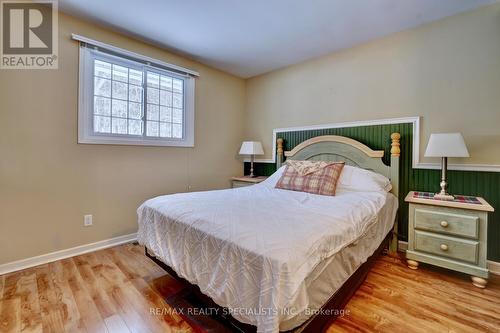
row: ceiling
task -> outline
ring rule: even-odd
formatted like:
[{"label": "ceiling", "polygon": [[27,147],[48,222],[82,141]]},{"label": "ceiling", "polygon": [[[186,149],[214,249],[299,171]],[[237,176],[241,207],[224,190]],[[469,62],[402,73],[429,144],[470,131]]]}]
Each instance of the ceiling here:
[{"label": "ceiling", "polygon": [[255,76],[279,68],[323,55],[377,38],[485,5],[497,2],[497,0],[113,0],[59,0],[59,6],[62,11],[109,27],[113,29],[184,55],[211,66],[244,78]]}]

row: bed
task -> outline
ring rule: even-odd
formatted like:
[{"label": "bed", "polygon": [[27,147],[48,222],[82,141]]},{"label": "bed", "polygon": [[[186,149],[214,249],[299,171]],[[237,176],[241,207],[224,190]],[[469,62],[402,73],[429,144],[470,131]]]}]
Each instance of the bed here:
[{"label": "bed", "polygon": [[[240,331],[274,332],[283,331],[322,331],[346,303],[364,279],[374,259],[391,241],[394,248],[393,230],[397,206],[399,163],[399,133],[392,134],[391,165],[387,166],[382,161],[384,151],[375,151],[353,139],[337,136],[321,136],[305,141],[290,151],[283,152],[283,140],[277,140],[277,173],[258,185],[236,189],[174,194],[150,199],[138,208],[139,225],[138,240],[146,249],[147,255],[178,278],[186,280],[215,304],[222,307]],[[349,165],[373,171],[390,179],[393,192],[341,192],[333,197],[283,190],[274,188],[286,160],[344,161]]]}]

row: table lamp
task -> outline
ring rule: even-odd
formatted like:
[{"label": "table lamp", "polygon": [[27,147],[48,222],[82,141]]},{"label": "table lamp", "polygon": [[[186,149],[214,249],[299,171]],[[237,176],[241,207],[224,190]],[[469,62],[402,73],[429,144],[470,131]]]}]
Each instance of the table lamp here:
[{"label": "table lamp", "polygon": [[244,141],[241,146],[239,153],[241,155],[250,155],[251,161],[250,173],[250,177],[256,177],[253,173],[254,169],[253,170],[254,156],[257,155],[263,155],[264,153],[261,142],[255,141]]},{"label": "table lamp", "polygon": [[434,195],[434,199],[447,200],[454,200],[453,196],[447,193],[447,157],[468,157],[470,156],[461,133],[438,133],[436,134],[431,134],[425,153],[425,157],[441,157],[441,180],[440,185],[441,189],[440,192]]}]

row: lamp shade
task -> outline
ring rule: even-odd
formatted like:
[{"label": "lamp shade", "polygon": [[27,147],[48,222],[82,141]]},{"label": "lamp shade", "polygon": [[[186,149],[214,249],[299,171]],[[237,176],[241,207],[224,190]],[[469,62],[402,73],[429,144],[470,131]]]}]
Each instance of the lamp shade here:
[{"label": "lamp shade", "polygon": [[241,155],[263,155],[264,153],[263,148],[261,142],[255,141],[244,141],[241,146],[239,153]]},{"label": "lamp shade", "polygon": [[425,157],[468,157],[470,156],[461,133],[438,133],[436,134],[431,134],[425,153]]}]

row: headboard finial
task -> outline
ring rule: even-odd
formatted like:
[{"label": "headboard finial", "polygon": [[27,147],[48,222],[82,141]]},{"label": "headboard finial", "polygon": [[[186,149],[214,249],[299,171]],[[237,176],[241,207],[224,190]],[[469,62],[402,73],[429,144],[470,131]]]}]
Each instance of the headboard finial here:
[{"label": "headboard finial", "polygon": [[401,137],[400,133],[399,133],[396,132],[391,134],[392,143],[391,144],[391,156],[400,156],[400,139]]},{"label": "headboard finial", "polygon": [[283,142],[284,142],[283,138],[278,138],[277,141],[277,151],[278,155],[283,155]]},{"label": "headboard finial", "polygon": [[281,167],[281,166],[283,162],[284,154],[284,150],[283,146],[284,140],[283,138],[277,138],[276,142],[277,144],[277,168]]}]

